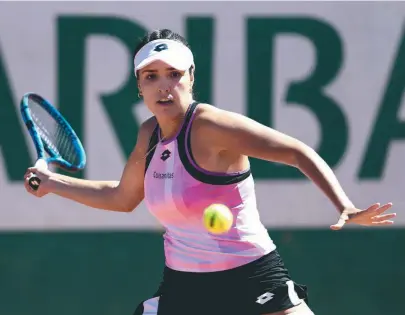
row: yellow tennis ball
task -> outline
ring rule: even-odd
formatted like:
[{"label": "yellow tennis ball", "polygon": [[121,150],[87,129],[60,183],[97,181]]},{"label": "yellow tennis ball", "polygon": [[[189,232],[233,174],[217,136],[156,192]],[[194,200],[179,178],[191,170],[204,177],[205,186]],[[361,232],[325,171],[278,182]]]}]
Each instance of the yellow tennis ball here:
[{"label": "yellow tennis ball", "polygon": [[233,215],[229,208],[222,204],[213,204],[204,209],[203,222],[205,227],[210,233],[217,234],[221,234],[227,232],[231,228],[233,221]]}]

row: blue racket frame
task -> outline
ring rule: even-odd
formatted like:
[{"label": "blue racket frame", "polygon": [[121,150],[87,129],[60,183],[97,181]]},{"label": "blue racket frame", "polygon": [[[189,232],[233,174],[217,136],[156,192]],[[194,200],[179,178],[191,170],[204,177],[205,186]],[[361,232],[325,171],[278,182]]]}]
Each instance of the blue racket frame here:
[{"label": "blue racket frame", "polygon": [[[38,159],[44,159],[47,164],[54,164],[65,170],[72,172],[83,170],[86,164],[86,153],[80,140],[71,126],[57,109],[48,101],[36,93],[25,93],[20,104],[20,109],[23,121],[27,128],[32,139],[38,155]],[[35,127],[29,108],[29,99],[33,100],[43,108],[65,131],[68,135],[76,151],[78,157],[79,163],[75,165],[65,160],[56,152],[45,143],[41,138]],[[50,157],[45,157],[47,152]]]}]

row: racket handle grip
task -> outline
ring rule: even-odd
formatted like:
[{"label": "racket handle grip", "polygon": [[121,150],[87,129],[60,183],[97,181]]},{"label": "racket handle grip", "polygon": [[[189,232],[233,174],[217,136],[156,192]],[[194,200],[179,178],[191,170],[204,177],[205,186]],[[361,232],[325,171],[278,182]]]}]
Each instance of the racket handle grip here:
[{"label": "racket handle grip", "polygon": [[[31,174],[31,175],[28,179],[28,183],[29,185],[33,190],[37,191],[40,185],[41,181],[35,174]],[[39,169],[48,169],[47,161],[41,158],[37,160],[35,164],[35,167]]]},{"label": "racket handle grip", "polygon": [[34,190],[37,191],[39,187],[41,180],[34,174],[33,174],[29,177],[28,182],[29,186]]}]

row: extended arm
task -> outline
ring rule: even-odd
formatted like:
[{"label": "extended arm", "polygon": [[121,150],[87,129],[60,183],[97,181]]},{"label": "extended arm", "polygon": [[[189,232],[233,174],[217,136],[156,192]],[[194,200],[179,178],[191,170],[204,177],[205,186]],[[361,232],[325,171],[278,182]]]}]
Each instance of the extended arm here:
[{"label": "extended arm", "polygon": [[353,207],[352,203],[340,185],[334,173],[324,160],[309,146],[298,140],[259,123],[244,116],[234,113],[215,109],[216,114],[205,118],[207,127],[205,131],[209,137],[218,146],[228,150],[237,150],[239,154],[265,160],[289,165],[297,168],[317,185],[326,195],[340,212],[349,207]]},{"label": "extended arm", "polygon": [[200,124],[203,128],[202,133],[220,150],[226,150],[237,154],[289,165],[297,168],[317,185],[333,203],[340,213],[338,222],[330,227],[334,230],[339,230],[347,223],[354,223],[366,226],[373,226],[390,225],[394,223],[391,219],[395,217],[395,213],[382,214],[392,207],[392,202],[382,205],[376,203],[363,210],[356,208],[348,198],[330,167],[311,147],[294,138],[260,124],[244,116],[215,108],[207,111],[200,116]]}]

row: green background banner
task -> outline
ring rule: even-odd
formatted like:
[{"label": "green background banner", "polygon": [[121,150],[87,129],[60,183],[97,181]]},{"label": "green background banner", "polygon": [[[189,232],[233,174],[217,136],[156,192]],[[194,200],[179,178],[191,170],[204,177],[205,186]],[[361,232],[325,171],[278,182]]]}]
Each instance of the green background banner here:
[{"label": "green background banner", "polygon": [[[74,233],[51,232],[47,233],[8,233],[0,235],[0,314],[15,315],[33,314],[44,315],[87,315],[92,314],[103,315],[132,314],[138,302],[154,293],[159,283],[164,262],[162,237],[161,233],[145,232],[78,232]],[[337,232],[322,230],[293,230],[271,231],[271,235],[279,246],[279,250],[295,281],[308,285],[310,304],[316,314],[339,315],[370,315],[401,314],[403,307],[403,296],[405,292],[405,231],[396,229],[383,230],[355,229]]]}]

